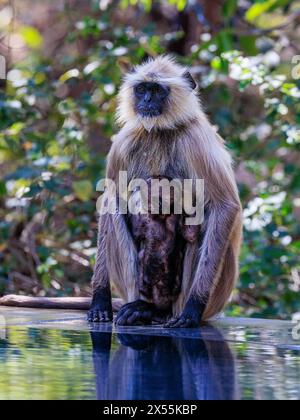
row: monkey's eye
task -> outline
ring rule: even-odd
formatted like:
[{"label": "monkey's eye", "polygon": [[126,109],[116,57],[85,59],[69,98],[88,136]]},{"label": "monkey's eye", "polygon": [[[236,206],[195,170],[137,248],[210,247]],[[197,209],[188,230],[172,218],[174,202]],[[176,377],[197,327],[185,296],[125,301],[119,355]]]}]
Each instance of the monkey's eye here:
[{"label": "monkey's eye", "polygon": [[141,95],[145,94],[146,90],[146,87],[142,84],[140,84],[136,86],[135,87],[134,89],[136,94]]},{"label": "monkey's eye", "polygon": [[158,84],[156,86],[156,91],[159,96],[163,98],[167,96],[169,94],[169,90],[168,88]]}]

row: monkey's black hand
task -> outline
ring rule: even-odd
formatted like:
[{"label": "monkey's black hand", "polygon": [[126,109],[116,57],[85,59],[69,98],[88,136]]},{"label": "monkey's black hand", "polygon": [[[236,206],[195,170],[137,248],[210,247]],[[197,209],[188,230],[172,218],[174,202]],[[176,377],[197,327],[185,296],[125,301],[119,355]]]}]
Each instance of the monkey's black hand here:
[{"label": "monkey's black hand", "polygon": [[152,320],[155,309],[154,305],[147,302],[141,300],[137,300],[137,301],[129,303],[123,306],[118,313],[115,321],[116,325],[121,326],[146,325],[152,324]]},{"label": "monkey's black hand", "polygon": [[200,326],[201,321],[205,308],[205,304],[196,298],[192,296],[188,301],[182,315],[177,318],[174,318],[168,321],[164,326],[167,328],[195,328]]},{"label": "monkey's black hand", "polygon": [[103,288],[99,289],[94,293],[91,308],[89,312],[87,317],[89,322],[101,323],[104,322],[112,322],[113,318],[112,302],[110,289],[108,286],[107,288]]}]

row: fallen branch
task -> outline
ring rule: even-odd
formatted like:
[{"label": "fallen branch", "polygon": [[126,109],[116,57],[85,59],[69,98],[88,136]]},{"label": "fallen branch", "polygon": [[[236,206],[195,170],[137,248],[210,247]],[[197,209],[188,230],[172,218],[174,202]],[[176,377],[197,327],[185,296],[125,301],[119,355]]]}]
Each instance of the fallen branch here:
[{"label": "fallen branch", "polygon": [[[91,303],[91,298],[73,297],[50,298],[46,297],[31,297],[15,295],[8,295],[0,298],[0,306],[18,307],[29,308],[52,309],[89,310]],[[123,304],[122,299],[114,298],[113,301],[113,311],[117,313]]]}]

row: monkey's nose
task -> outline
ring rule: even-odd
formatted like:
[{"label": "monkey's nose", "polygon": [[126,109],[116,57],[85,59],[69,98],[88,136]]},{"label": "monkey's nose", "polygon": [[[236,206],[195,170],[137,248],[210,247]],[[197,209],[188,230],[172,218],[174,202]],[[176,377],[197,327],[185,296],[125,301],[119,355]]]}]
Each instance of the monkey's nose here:
[{"label": "monkey's nose", "polygon": [[151,93],[150,92],[146,92],[145,96],[144,97],[144,101],[149,103],[151,101],[152,97]]}]

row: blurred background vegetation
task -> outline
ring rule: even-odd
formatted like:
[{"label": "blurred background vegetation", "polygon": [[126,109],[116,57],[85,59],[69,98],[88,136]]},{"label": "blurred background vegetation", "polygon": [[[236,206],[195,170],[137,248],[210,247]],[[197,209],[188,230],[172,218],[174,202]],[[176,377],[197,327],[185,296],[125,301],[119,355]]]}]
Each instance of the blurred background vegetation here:
[{"label": "blurred background vegetation", "polygon": [[5,57],[7,65],[7,81],[1,80],[0,92],[0,295],[10,292],[44,296],[86,296],[90,294],[90,280],[96,252],[97,219],[95,207],[97,182],[104,174],[105,157],[110,147],[110,138],[117,130],[114,119],[117,92],[124,67],[141,62],[145,58],[167,52],[175,54],[182,63],[190,65],[194,76],[198,81],[203,104],[210,119],[219,129],[235,157],[236,173],[244,208],[244,244],[241,261],[241,278],[227,314],[287,318],[299,311],[300,283],[300,103],[300,65],[299,49],[300,27],[300,2],[287,0],[171,0],[167,1],[135,0],[0,0],[0,54]]}]

